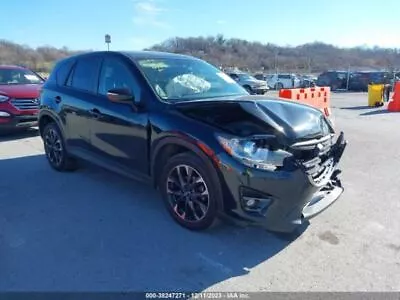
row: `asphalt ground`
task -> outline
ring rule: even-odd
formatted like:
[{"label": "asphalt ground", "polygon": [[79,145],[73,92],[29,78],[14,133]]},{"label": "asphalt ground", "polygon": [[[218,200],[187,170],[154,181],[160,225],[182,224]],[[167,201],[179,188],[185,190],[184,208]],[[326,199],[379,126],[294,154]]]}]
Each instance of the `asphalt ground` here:
[{"label": "asphalt ground", "polygon": [[45,159],[41,140],[35,130],[21,134],[0,137],[0,291],[212,291],[400,291],[400,113],[388,113],[386,108],[367,108],[367,94],[359,93],[339,93],[332,95],[332,109],[337,129],[344,131],[349,143],[341,163],[344,194],[334,205],[311,221],[309,226],[298,238],[286,239],[257,228],[246,228],[224,224],[210,231],[199,233],[190,232],[175,224],[168,215],[157,192],[141,184],[89,165],[73,173],[59,173],[52,170]]}]

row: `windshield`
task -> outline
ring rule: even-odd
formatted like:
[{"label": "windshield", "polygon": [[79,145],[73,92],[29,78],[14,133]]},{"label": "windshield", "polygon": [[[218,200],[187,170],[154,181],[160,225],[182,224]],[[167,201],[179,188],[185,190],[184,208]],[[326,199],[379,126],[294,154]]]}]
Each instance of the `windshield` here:
[{"label": "windshield", "polygon": [[171,102],[193,100],[208,98],[215,98],[220,97],[242,95],[249,94],[229,76],[211,65],[203,61],[195,59],[169,58],[162,58],[160,59],[146,59],[138,60],[139,67],[142,71],[152,87],[161,99]]},{"label": "windshield", "polygon": [[43,80],[34,73],[32,71],[25,69],[0,69],[0,85],[5,85],[32,84],[36,84],[43,83]]}]

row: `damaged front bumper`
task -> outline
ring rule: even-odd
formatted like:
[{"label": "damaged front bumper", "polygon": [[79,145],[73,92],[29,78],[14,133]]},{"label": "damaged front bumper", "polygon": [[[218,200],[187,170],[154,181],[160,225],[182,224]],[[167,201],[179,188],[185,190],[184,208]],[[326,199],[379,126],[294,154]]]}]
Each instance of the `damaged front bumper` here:
[{"label": "damaged front bumper", "polygon": [[347,145],[342,132],[335,143],[330,146],[328,157],[320,166],[322,171],[316,176],[309,174],[302,164],[296,163],[296,167],[289,170],[271,171],[256,170],[247,168],[227,156],[222,157],[222,163],[225,167],[221,169],[225,185],[225,196],[224,207],[225,215],[235,222],[258,225],[275,232],[292,232],[307,220],[319,214],[335,202],[344,191],[339,176],[341,172],[338,168],[338,164]]}]

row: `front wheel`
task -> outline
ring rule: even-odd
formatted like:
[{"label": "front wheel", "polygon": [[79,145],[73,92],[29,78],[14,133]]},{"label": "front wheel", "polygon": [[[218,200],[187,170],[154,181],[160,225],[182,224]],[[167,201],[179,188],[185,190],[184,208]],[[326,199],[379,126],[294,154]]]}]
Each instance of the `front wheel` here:
[{"label": "front wheel", "polygon": [[43,134],[43,138],[45,153],[48,161],[52,168],[58,171],[72,171],[77,168],[77,164],[76,160],[68,155],[62,135],[58,126],[54,123],[48,123],[44,129]]},{"label": "front wheel", "polygon": [[186,228],[192,230],[205,230],[214,224],[217,219],[218,203],[221,199],[218,184],[212,177],[211,172],[214,170],[209,170],[202,160],[196,155],[189,153],[181,153],[171,158],[165,166],[162,173],[159,184],[164,201],[170,214],[177,223]]}]

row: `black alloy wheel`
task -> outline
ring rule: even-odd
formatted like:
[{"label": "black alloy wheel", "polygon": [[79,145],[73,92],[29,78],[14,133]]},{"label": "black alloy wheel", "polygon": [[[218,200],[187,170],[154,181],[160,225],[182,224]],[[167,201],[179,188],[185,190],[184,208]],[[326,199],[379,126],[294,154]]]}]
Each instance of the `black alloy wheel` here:
[{"label": "black alloy wheel", "polygon": [[202,160],[194,154],[188,153],[181,153],[171,158],[166,165],[161,176],[159,185],[166,205],[169,212],[176,222],[186,228],[193,230],[203,230],[208,228],[216,222],[217,218],[217,204],[222,198],[219,186],[218,180],[212,180],[212,170],[208,169]]},{"label": "black alloy wheel", "polygon": [[199,173],[199,172],[190,166],[181,164],[183,165],[178,165],[171,170],[167,179],[167,192],[170,204],[177,216],[188,222],[192,222],[201,221],[206,216],[209,206],[209,193],[207,185],[203,178]]}]

